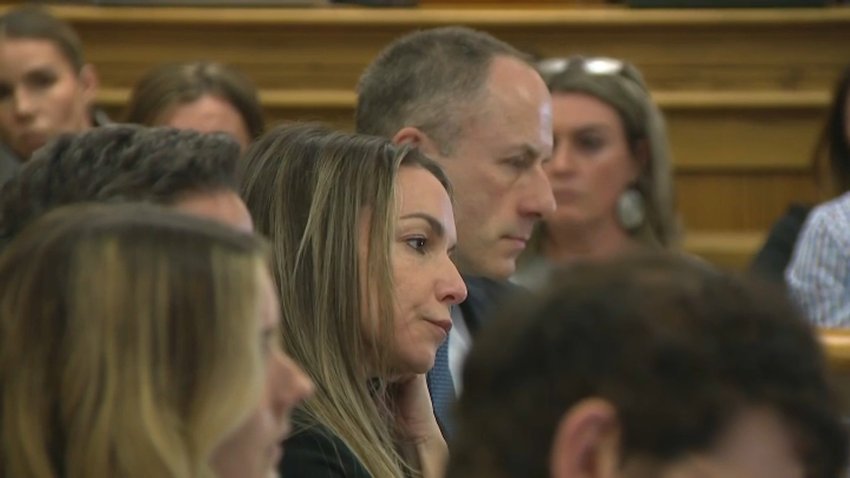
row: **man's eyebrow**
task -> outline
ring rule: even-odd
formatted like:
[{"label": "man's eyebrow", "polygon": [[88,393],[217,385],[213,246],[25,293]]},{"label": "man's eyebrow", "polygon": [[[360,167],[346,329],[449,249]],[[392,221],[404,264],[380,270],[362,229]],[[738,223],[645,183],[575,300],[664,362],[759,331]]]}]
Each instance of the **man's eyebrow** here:
[{"label": "man's eyebrow", "polygon": [[440,222],[434,217],[426,213],[416,212],[407,214],[400,217],[400,219],[421,219],[427,222],[436,235],[441,237],[445,236],[445,228],[441,222]]}]

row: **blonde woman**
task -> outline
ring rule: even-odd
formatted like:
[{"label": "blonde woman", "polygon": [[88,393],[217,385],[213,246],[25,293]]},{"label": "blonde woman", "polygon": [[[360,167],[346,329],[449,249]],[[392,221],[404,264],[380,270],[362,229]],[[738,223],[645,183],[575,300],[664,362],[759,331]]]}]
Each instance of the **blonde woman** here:
[{"label": "blonde woman", "polygon": [[280,456],[279,443],[289,428],[290,414],[296,404],[311,393],[312,384],[277,345],[278,305],[262,246],[257,239],[208,222],[150,206],[80,206],[54,211],[35,222],[13,241],[0,260],[0,428],[0,475],[11,477],[60,478],[105,477],[133,478],[166,477],[265,478],[272,473]]},{"label": "blonde woman", "polygon": [[283,333],[285,348],[318,384],[316,394],[300,410],[280,470],[283,476],[392,478],[406,476],[441,477],[448,451],[431,405],[424,374],[433,366],[436,351],[451,329],[450,307],[466,298],[466,288],[449,255],[457,239],[446,177],[435,164],[414,150],[395,147],[384,139],[333,132],[313,124],[276,128],[252,146],[243,165],[243,194],[258,230],[272,239],[274,270],[282,300]]},{"label": "blonde woman", "polygon": [[619,59],[574,57],[543,60],[538,67],[552,94],[554,146],[553,156],[546,169],[557,205],[556,210],[547,216],[536,231],[529,248],[520,259],[516,281],[529,287],[544,282],[553,266],[581,259],[602,259],[641,249],[677,249],[679,230],[675,212],[671,158],[663,118],[638,70],[632,65]]}]

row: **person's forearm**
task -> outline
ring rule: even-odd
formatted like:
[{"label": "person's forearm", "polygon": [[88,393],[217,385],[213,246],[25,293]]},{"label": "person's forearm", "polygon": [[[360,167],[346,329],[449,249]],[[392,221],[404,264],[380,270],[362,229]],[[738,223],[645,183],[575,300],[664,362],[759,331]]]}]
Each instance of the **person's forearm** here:
[{"label": "person's forearm", "polygon": [[416,452],[420,466],[421,473],[423,478],[442,478],[444,477],[449,455],[447,444],[438,428],[437,433],[426,438],[415,445]]}]

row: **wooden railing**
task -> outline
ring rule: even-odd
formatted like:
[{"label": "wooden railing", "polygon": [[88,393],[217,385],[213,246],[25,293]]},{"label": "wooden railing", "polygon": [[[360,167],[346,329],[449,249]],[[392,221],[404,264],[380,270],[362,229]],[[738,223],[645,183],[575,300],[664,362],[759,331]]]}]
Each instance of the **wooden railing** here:
[{"label": "wooden railing", "polygon": [[819,332],[821,342],[825,348],[829,364],[833,371],[850,376],[850,329],[843,330],[841,329],[824,329]]}]

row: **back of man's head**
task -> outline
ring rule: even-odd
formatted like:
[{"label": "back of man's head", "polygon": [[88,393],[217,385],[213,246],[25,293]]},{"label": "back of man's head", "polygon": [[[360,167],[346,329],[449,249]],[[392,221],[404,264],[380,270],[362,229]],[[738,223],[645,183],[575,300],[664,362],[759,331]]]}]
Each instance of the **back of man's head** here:
[{"label": "back of man's head", "polygon": [[748,440],[730,440],[751,417],[767,416],[781,426],[766,435],[774,443],[792,443],[772,455],[759,454],[772,445],[765,445],[749,458],[745,449],[729,461],[733,466],[741,455],[752,461],[745,476],[780,476],[769,471],[778,462],[795,464],[803,474],[781,475],[826,478],[842,477],[847,455],[847,439],[826,377],[823,353],[812,331],[780,293],[710,269],[701,264],[668,256],[646,256],[626,259],[603,265],[583,264],[564,270],[549,291],[505,311],[502,319],[490,325],[477,340],[464,369],[464,389],[459,408],[460,429],[448,477],[506,477],[607,476],[599,474],[561,473],[571,465],[594,462],[591,455],[603,447],[605,433],[614,437],[617,476],[632,476],[622,471],[639,461],[659,468],[645,476],[662,476],[668,465],[696,455],[715,459],[731,446],[746,448]]},{"label": "back of man's head", "polygon": [[93,129],[81,134],[65,134],[38,150],[0,194],[0,237],[8,241],[35,218],[59,206],[82,202],[147,202],[169,205],[198,193],[210,193],[236,190],[235,172],[240,153],[238,142],[223,134],[204,134],[167,128],[148,128],[126,125],[117,125]]},{"label": "back of man's head", "polygon": [[501,56],[512,57],[527,62],[528,58],[516,49],[486,33],[463,27],[444,27],[415,32],[398,39],[385,48],[362,75],[357,89],[358,97],[355,122],[357,132],[391,138],[400,129],[406,126],[415,127],[430,135],[443,149],[450,149],[468,104],[480,101],[488,79],[490,65],[494,57]]}]

